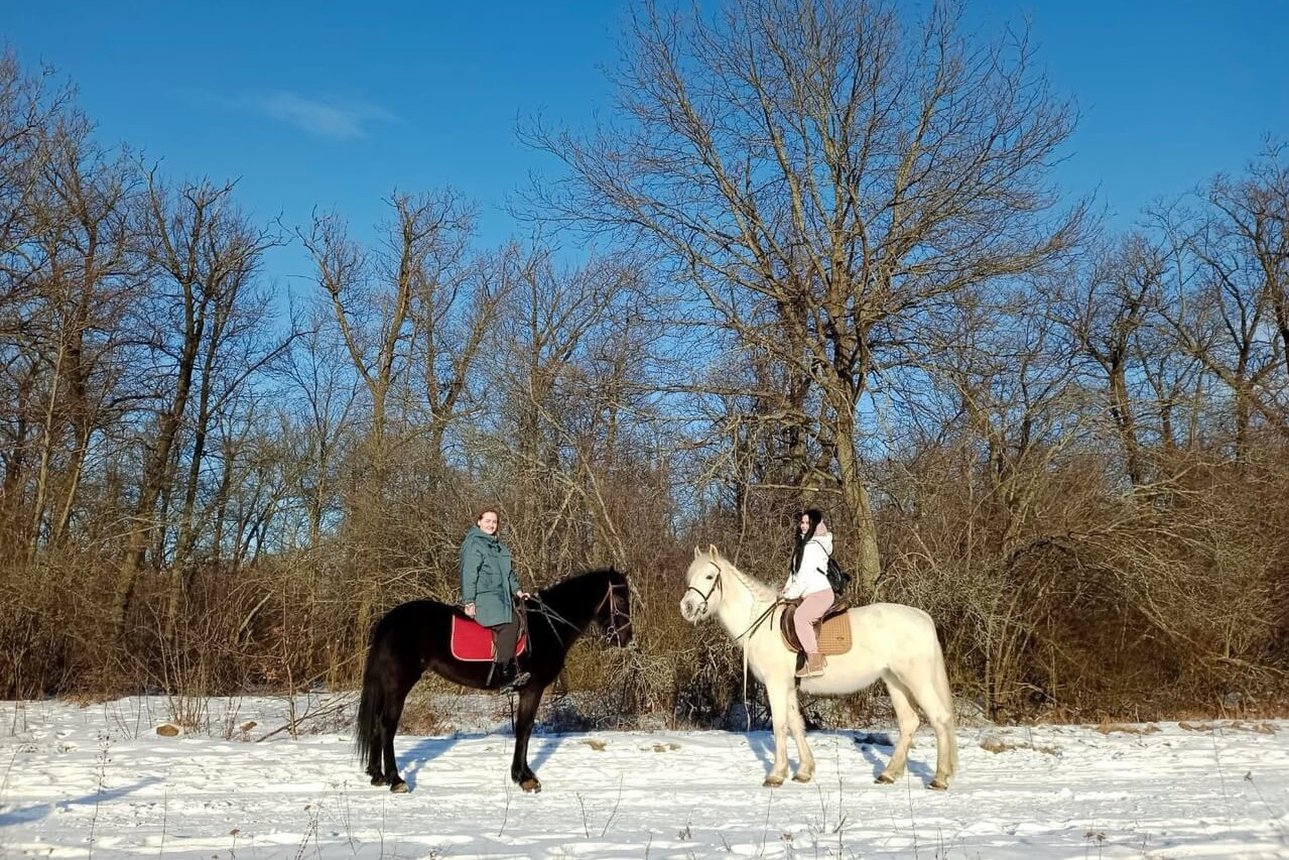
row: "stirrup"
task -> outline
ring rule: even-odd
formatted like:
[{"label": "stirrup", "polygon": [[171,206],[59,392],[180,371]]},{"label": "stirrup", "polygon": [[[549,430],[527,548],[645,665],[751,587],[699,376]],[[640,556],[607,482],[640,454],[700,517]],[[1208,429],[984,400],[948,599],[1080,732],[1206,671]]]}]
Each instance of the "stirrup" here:
[{"label": "stirrup", "polygon": [[800,669],[795,672],[795,678],[803,678],[818,677],[824,674],[827,663],[826,659],[822,654],[818,654],[818,663],[813,665],[808,655]]},{"label": "stirrup", "polygon": [[531,673],[516,668],[513,676],[501,684],[498,689],[499,692],[508,693],[514,692],[520,687],[527,683],[531,677]]}]

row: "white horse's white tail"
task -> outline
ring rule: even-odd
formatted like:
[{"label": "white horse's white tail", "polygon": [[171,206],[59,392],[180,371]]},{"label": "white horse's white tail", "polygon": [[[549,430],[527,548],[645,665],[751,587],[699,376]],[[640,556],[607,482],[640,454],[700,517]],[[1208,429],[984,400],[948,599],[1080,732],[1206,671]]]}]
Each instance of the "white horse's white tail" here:
[{"label": "white horse's white tail", "polygon": [[775,762],[764,784],[780,785],[787,774],[786,738],[791,731],[801,759],[794,780],[807,781],[813,777],[814,761],[806,739],[797,698],[798,689],[813,694],[835,695],[856,692],[881,678],[886,684],[901,734],[888,764],[876,781],[893,782],[903,774],[912,737],[920,722],[914,705],[920,705],[937,736],[937,766],[929,787],[943,789],[958,768],[954,706],[941,646],[931,617],[921,610],[898,604],[872,604],[849,611],[853,644],[849,653],[829,656],[827,669],[822,676],[795,679],[796,655],[784,645],[774,623],[752,624],[776,601],[776,591],[742,572],[711,545],[706,551],[698,549],[686,575],[686,591],[680,605],[683,616],[694,623],[714,616],[743,645],[748,664],[766,686],[775,738]]}]

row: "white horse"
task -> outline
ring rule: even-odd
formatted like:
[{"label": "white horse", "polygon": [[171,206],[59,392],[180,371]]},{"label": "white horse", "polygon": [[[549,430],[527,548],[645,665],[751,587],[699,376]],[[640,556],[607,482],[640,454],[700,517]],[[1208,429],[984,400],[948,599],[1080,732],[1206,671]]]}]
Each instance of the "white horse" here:
[{"label": "white horse", "polygon": [[796,688],[811,694],[837,695],[859,691],[880,678],[885,682],[899,725],[899,738],[890,761],[876,781],[891,784],[903,775],[913,735],[920,723],[913,703],[921,706],[937,737],[937,764],[930,788],[946,789],[957,764],[954,710],[944,660],[932,618],[922,610],[901,604],[880,603],[849,609],[852,647],[846,654],[828,656],[827,668],[821,676],[796,679],[796,655],[784,645],[780,632],[776,590],[743,573],[711,545],[705,553],[697,548],[686,575],[687,589],[679,607],[685,619],[695,623],[714,616],[744,648],[748,667],[767,689],[775,743],[774,763],[763,785],[780,786],[787,776],[786,732],[792,733],[801,760],[793,780],[806,783],[814,776],[815,762],[807,742]]}]

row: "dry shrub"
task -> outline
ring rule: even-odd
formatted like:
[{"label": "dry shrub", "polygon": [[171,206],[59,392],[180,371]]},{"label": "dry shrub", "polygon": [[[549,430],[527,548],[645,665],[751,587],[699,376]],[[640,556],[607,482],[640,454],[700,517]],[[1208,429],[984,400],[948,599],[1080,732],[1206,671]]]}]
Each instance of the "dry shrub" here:
[{"label": "dry shrub", "polygon": [[1133,725],[1120,723],[1102,722],[1096,726],[1096,730],[1104,735],[1115,733],[1142,735],[1152,734],[1161,731],[1159,727],[1154,723],[1150,723],[1143,725]]},{"label": "dry shrub", "polygon": [[1033,750],[1047,755],[1058,756],[1062,755],[1062,750],[1054,745],[1035,745],[1027,741],[1015,741],[1007,740],[991,735],[984,738],[980,741],[979,746],[986,751],[996,754],[1018,750]]},{"label": "dry shrub", "polygon": [[104,597],[111,592],[110,574],[93,556],[66,551],[51,553],[32,564],[14,564],[0,569],[0,695],[6,698],[34,698],[72,692],[108,697],[122,688],[116,670],[121,650],[111,639]]},{"label": "dry shrub", "polygon": [[418,684],[412,689],[407,698],[400,718],[398,731],[406,734],[424,736],[440,735],[448,733],[449,729],[435,704],[430,685]]},{"label": "dry shrub", "polygon": [[881,583],[882,597],[926,608],[938,622],[956,693],[980,700],[993,720],[1159,719],[1196,707],[1211,714],[1234,694],[1241,706],[1272,710],[1285,704],[1286,610],[1284,568],[1289,561],[1289,482],[1270,452],[1238,464],[1197,454],[1175,454],[1156,468],[1165,478],[1151,488],[1129,493],[1117,480],[1115,459],[1074,449],[1024,476],[1024,493],[994,493],[976,470],[971,457],[956,459],[943,447],[920,453],[909,468],[891,473],[891,493],[909,503],[882,511],[883,553],[888,566]]}]

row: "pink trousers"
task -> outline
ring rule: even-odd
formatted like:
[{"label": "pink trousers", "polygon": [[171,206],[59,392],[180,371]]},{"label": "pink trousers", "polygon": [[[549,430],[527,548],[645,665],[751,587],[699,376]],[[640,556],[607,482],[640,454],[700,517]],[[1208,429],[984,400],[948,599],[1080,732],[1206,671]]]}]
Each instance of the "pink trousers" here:
[{"label": "pink trousers", "polygon": [[818,651],[817,637],[812,626],[834,602],[833,592],[829,589],[811,593],[804,596],[794,615],[794,626],[803,649],[806,653],[814,653]]}]

